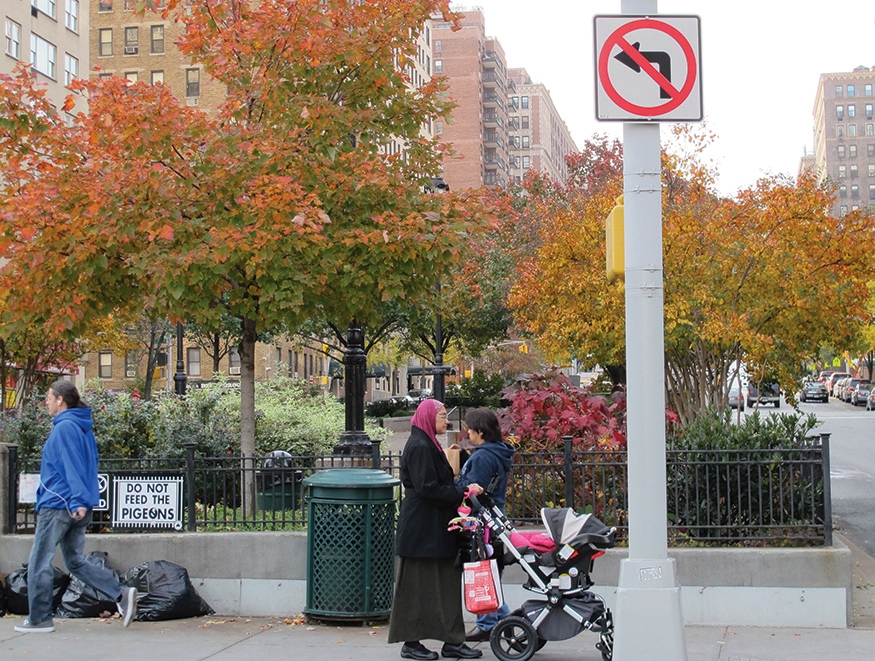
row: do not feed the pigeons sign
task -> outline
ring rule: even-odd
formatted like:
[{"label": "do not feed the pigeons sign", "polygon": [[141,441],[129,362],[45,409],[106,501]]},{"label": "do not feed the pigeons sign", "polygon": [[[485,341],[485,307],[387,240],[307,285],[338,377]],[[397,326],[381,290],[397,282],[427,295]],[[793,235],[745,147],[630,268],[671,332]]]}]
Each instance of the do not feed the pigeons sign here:
[{"label": "do not feed the pigeons sign", "polygon": [[700,121],[703,115],[702,100],[700,21],[699,16],[675,16],[667,15],[647,16],[616,15],[594,17],[596,82],[596,116],[599,121]]}]

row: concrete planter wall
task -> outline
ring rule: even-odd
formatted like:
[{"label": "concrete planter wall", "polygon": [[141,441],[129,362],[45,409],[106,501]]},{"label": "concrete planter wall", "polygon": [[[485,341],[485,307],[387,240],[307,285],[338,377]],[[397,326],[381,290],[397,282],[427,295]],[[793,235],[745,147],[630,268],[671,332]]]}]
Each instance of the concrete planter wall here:
[{"label": "concrete planter wall", "polygon": [[[850,551],[838,541],[832,548],[721,548],[671,549],[669,554],[677,560],[684,618],[688,624],[845,628],[851,621],[852,580]],[[147,560],[168,560],[187,568],[198,591],[220,615],[285,615],[301,613],[306,604],[306,533],[237,533],[100,534],[87,536],[86,552],[97,550],[108,552],[110,565],[122,572]],[[613,607],[621,560],[626,557],[627,549],[612,549],[596,560],[593,575],[596,590]],[[28,535],[0,536],[0,574],[7,574],[28,560],[33,537]],[[511,566],[504,573],[505,600],[513,609],[531,595],[520,587],[524,579],[520,567]],[[55,564],[64,567],[59,556]]]}]

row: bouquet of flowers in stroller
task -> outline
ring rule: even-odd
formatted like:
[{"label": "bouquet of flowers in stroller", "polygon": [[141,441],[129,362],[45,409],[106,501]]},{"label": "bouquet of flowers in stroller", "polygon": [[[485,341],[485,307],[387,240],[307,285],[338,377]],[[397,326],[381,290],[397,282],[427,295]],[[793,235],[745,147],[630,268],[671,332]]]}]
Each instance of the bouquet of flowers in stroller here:
[{"label": "bouquet of flowers in stroller", "polygon": [[600,596],[590,591],[593,584],[590,578],[594,559],[604,554],[604,550],[613,547],[616,529],[607,527],[592,514],[579,515],[569,508],[542,508],[541,517],[548,532],[522,533],[517,531],[509,520],[492,502],[486,491],[479,497],[469,496],[474,517],[462,517],[451,522],[451,528],[461,530],[466,538],[462,554],[467,550],[469,559],[481,559],[494,548],[498,553],[503,545],[503,564],[518,563],[528,577],[522,588],[534,593],[537,597],[526,601],[509,616],[501,619],[490,634],[490,647],[499,661],[528,661],[546,642],[568,639],[587,629],[599,634],[599,640],[596,646],[605,661],[610,661],[612,657],[614,628],[611,613]]}]

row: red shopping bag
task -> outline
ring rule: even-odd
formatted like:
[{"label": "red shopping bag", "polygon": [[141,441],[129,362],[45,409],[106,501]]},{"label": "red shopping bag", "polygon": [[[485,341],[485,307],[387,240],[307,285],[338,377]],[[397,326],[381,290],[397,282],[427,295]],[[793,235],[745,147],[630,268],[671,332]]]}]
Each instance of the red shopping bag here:
[{"label": "red shopping bag", "polygon": [[497,611],[503,602],[503,596],[497,564],[495,559],[463,563],[463,584],[465,607],[472,614],[483,614]]}]

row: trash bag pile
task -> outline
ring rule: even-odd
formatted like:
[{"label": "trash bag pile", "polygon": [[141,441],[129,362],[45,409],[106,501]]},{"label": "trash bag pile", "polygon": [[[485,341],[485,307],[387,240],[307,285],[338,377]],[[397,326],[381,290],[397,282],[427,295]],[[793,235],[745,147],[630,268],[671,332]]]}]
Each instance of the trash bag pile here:
[{"label": "trash bag pile", "polygon": [[[156,621],[187,618],[213,614],[213,609],[196,591],[185,568],[165,560],[145,562],[120,575],[121,582],[130,587],[136,587],[138,592],[136,621]],[[117,606],[114,600],[107,600],[106,596],[54,567],[53,611],[54,617],[63,618],[99,617],[117,612]],[[6,578],[5,588],[0,591],[0,617],[5,607],[6,612],[26,616],[29,610],[27,591],[27,563],[21,568],[13,571]],[[86,560],[116,571],[109,565],[106,552],[91,552]]]}]

